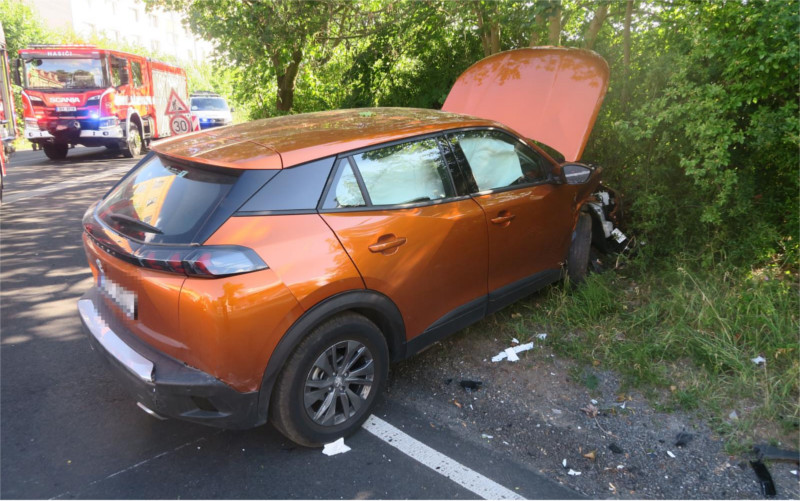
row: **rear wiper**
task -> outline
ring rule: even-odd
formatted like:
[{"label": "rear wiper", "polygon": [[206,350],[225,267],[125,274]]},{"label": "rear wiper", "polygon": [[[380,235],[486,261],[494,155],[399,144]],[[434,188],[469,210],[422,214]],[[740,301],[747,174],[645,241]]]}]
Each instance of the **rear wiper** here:
[{"label": "rear wiper", "polygon": [[115,221],[120,222],[118,223],[128,224],[139,227],[147,232],[159,234],[164,234],[160,229],[145,222],[129,216],[123,214],[117,213],[109,213],[108,216]]}]

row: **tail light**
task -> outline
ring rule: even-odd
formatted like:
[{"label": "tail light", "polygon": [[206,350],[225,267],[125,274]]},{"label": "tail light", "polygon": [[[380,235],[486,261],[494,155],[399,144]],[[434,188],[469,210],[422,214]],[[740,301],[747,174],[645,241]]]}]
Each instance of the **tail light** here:
[{"label": "tail light", "polygon": [[141,267],[172,273],[183,274],[189,276],[207,278],[216,278],[258,271],[269,268],[252,249],[244,247],[231,245],[232,246],[167,247],[157,246],[144,246],[134,252],[133,256]]}]

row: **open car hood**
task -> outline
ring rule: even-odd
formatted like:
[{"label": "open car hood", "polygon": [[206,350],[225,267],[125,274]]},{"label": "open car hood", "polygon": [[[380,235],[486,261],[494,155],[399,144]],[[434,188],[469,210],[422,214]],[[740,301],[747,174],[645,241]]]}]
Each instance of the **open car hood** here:
[{"label": "open car hood", "polygon": [[529,138],[552,147],[563,155],[567,161],[575,161],[580,158],[592,129],[607,89],[609,74],[608,63],[595,52],[581,49],[540,47],[502,52],[483,59],[470,67],[457,79],[441,110],[470,115],[503,123]]}]

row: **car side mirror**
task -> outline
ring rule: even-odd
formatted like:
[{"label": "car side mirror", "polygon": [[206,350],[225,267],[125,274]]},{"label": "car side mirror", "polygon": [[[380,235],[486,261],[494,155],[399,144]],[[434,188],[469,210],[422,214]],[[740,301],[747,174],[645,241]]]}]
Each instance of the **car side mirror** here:
[{"label": "car side mirror", "polygon": [[584,165],[578,164],[564,164],[561,168],[562,177],[565,183],[572,185],[582,184],[588,181],[592,173],[592,169]]}]

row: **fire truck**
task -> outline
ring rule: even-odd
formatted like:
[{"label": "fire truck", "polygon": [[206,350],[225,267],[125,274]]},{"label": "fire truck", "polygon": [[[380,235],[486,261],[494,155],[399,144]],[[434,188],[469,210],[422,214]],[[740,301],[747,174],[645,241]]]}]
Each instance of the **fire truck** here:
[{"label": "fire truck", "polygon": [[10,155],[14,150],[13,142],[16,137],[16,125],[13,96],[9,79],[9,63],[4,32],[3,30],[2,23],[0,23],[0,141],[2,144],[0,146],[0,201],[2,198],[2,190],[5,183],[6,169],[6,164]]},{"label": "fire truck", "polygon": [[184,69],[134,54],[99,48],[92,45],[34,45],[19,51],[19,59],[15,60],[15,79],[23,88],[22,94],[25,138],[41,146],[48,158],[55,160],[64,159],[70,147],[78,144],[91,147],[103,146],[112,150],[119,150],[126,158],[138,157],[152,140],[189,132],[193,129],[190,109],[187,105],[188,88]]}]

